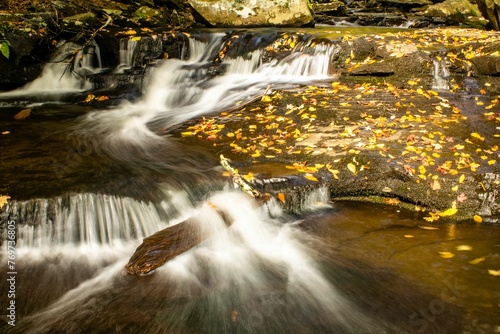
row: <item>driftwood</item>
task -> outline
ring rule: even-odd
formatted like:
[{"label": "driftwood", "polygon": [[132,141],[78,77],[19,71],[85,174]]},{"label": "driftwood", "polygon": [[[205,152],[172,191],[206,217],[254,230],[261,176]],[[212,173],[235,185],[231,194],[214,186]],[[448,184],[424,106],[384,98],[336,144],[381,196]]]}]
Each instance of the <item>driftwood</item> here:
[{"label": "driftwood", "polygon": [[[159,231],[152,235],[144,239],[142,244],[138,247],[126,266],[126,271],[130,274],[143,276],[148,274],[168,261],[198,245],[200,243],[211,236],[213,232],[207,229],[200,228],[200,222],[195,219],[188,219],[180,223]],[[256,201],[256,205],[260,206],[267,202],[270,198],[270,194],[262,194],[249,186],[237,172],[229,164],[228,160],[221,155],[221,163],[224,168],[232,173],[234,184],[253,197]],[[207,203],[222,219],[227,227],[231,226],[233,222],[233,217],[211,203]]]}]

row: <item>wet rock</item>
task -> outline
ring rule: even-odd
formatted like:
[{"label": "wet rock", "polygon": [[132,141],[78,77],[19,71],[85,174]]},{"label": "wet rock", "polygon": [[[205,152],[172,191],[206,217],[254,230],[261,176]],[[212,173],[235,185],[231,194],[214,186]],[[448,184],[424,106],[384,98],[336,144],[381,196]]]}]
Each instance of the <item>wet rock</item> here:
[{"label": "wet rock", "polygon": [[424,16],[431,17],[440,17],[444,18],[451,23],[453,22],[458,23],[486,25],[486,20],[481,21],[479,20],[482,16],[477,5],[471,3],[467,0],[446,0],[444,2],[429,6],[423,11],[419,14]]},{"label": "wet rock", "polygon": [[95,27],[99,27],[101,24],[93,12],[87,12],[87,13],[77,14],[63,19],[63,26],[67,29],[71,31],[78,31]]},{"label": "wet rock", "polygon": [[354,69],[350,73],[350,75],[359,76],[388,76],[393,75],[395,71],[394,67],[391,63],[382,61],[370,64],[364,64]]},{"label": "wet rock", "polygon": [[487,19],[488,19],[490,24],[492,28],[496,30],[500,30],[500,24],[499,20],[500,14],[500,4],[498,1],[492,0],[477,0],[477,5],[483,16]]},{"label": "wet rock", "polygon": [[484,56],[479,56],[472,59],[471,60],[474,66],[476,74],[483,75],[496,76],[500,75],[500,56],[486,55]]},{"label": "wet rock", "polygon": [[309,8],[307,0],[280,0],[272,2],[268,1],[256,2],[248,0],[243,0],[236,2],[226,0],[214,2],[207,0],[189,0],[190,4],[203,20],[212,26],[221,27],[260,26],[291,26],[295,27],[308,25],[313,22],[313,16]]},{"label": "wet rock", "polygon": [[153,27],[164,27],[166,24],[166,18],[164,14],[160,10],[156,9],[146,6],[141,6],[136,10],[132,16],[132,18],[144,26]]}]

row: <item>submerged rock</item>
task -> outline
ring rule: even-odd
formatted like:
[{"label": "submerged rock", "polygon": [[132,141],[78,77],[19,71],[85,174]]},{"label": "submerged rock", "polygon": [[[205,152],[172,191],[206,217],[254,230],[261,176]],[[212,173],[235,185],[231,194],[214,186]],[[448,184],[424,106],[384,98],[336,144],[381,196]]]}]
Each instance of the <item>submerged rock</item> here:
[{"label": "submerged rock", "polygon": [[201,17],[212,26],[221,27],[254,26],[293,26],[295,27],[308,25],[313,22],[313,16],[306,0],[292,0],[264,1],[243,0],[238,2],[228,1],[189,0],[190,4]]}]

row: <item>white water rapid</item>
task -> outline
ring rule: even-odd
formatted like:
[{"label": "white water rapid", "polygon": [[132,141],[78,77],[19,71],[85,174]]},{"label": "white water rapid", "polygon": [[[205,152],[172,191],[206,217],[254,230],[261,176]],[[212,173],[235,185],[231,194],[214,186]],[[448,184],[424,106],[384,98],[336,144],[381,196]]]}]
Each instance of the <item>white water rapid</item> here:
[{"label": "white water rapid", "polygon": [[[380,324],[364,314],[337,290],[316,260],[321,254],[311,246],[320,242],[300,229],[300,222],[281,213],[269,204],[259,208],[242,193],[228,190],[206,196],[206,201],[190,202],[187,191],[171,194],[167,188],[164,201],[155,204],[130,198],[93,194],[77,194],[55,199],[18,202],[8,209],[9,218],[18,221],[18,266],[25,268],[20,274],[27,287],[19,291],[18,303],[27,307],[13,333],[218,333],[294,333],[315,332],[380,333]],[[91,144],[95,152],[104,154],[117,162],[141,163],[146,167],[170,163],[171,168],[180,168],[172,142],[151,129],[165,129],[190,119],[233,107],[237,101],[254,98],[270,87],[308,83],[329,78],[330,57],[334,47],[323,43],[292,52],[285,58],[264,63],[261,49],[223,61],[224,74],[209,76],[210,56],[219,52],[223,45],[223,34],[213,34],[206,43],[190,38],[190,57],[186,60],[169,59],[149,69],[144,98],[135,104],[128,103],[115,110],[99,110],[83,117],[71,133],[84,144]],[[143,237],[170,225],[183,221],[188,217],[199,223],[201,230],[213,230],[213,236],[192,249],[175,258],[148,277],[124,275],[124,267]],[[319,189],[304,200],[304,211],[327,207],[328,195],[327,189]],[[228,229],[213,206],[223,209],[232,217],[233,225]]]}]

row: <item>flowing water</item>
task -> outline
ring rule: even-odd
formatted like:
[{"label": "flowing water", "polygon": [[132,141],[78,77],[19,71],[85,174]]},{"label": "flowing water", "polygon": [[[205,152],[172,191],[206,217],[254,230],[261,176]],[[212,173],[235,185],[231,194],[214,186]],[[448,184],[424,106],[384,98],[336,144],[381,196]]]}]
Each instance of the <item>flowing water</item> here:
[{"label": "flowing water", "polygon": [[[284,58],[264,62],[262,47],[224,60],[221,75],[211,76],[208,66],[224,45],[224,33],[217,33],[189,39],[189,58],[166,60],[149,67],[142,99],[105,110],[90,110],[85,107],[55,104],[57,93],[37,97],[36,107],[26,95],[28,91],[40,94],[38,86],[54,90],[65,80],[64,87],[81,93],[91,88],[77,76],[69,75],[57,60],[46,68],[39,80],[17,91],[3,94],[8,119],[21,102],[37,111],[28,125],[5,121],[17,148],[3,151],[4,164],[20,165],[21,175],[13,168],[4,175],[9,193],[17,198],[2,210],[2,265],[7,263],[6,221],[16,225],[16,325],[0,327],[8,333],[434,333],[457,333],[480,329],[486,333],[499,330],[498,293],[494,294],[494,278],[483,273],[498,261],[500,229],[494,226],[453,225],[434,232],[419,228],[420,215],[390,207],[355,203],[329,203],[327,189],[314,189],[294,213],[283,212],[273,201],[259,208],[242,193],[234,190],[223,181],[208,154],[157,134],[190,119],[230,108],[240,101],[249,101],[270,89],[332,80],[330,59],[335,50],[335,43],[304,44],[301,52],[291,52]],[[123,268],[143,237],[189,218],[197,222],[201,231],[214,231],[214,236],[144,277],[126,275]],[[74,68],[100,71],[98,47],[93,45],[92,57]],[[471,245],[473,253],[464,252],[451,261],[439,257],[439,252],[450,251],[463,244]],[[128,43],[120,59],[119,71],[133,64],[133,45]],[[223,208],[235,222],[228,229],[212,206]],[[469,262],[484,255],[484,267],[474,267]],[[10,287],[2,285],[0,291],[4,301]],[[6,265],[1,267],[2,275],[9,277]]]}]

